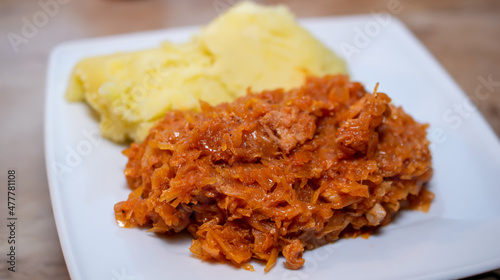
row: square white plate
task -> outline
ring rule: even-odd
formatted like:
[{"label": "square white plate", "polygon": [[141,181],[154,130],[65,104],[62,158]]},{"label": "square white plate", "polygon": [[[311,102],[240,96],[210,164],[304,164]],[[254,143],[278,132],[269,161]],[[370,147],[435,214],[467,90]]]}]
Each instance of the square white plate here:
[{"label": "square white plate", "polygon": [[[123,174],[126,158],[120,153],[125,147],[101,138],[97,130],[98,126],[88,107],[82,103],[68,103],[63,97],[72,68],[81,59],[88,56],[153,47],[165,40],[185,41],[199,28],[191,27],[85,40],[61,45],[52,52],[49,65],[46,103],[45,136],[46,160],[52,203],[60,240],[70,274],[73,279],[206,279],[210,278],[227,279],[344,279],[447,279],[467,276],[500,267],[500,148],[499,141],[477,110],[471,107],[469,99],[435,60],[405,27],[395,17],[386,22],[377,21],[374,16],[309,19],[300,22],[313,34],[340,55],[349,56],[348,63],[353,80],[361,81],[369,91],[380,81],[379,91],[388,93],[395,104],[400,105],[419,121],[432,124],[429,133],[432,145],[435,174],[428,188],[437,195],[429,213],[404,211],[390,224],[368,239],[361,238],[344,240],[305,253],[306,264],[300,271],[285,270],[280,257],[276,266],[265,275],[261,263],[252,262],[257,271],[251,272],[225,265],[202,262],[189,252],[191,238],[187,234],[174,237],[159,237],[142,229],[124,229],[117,226],[114,219],[113,205],[127,198],[129,191]],[[484,87],[480,99],[485,99],[486,92]]]}]

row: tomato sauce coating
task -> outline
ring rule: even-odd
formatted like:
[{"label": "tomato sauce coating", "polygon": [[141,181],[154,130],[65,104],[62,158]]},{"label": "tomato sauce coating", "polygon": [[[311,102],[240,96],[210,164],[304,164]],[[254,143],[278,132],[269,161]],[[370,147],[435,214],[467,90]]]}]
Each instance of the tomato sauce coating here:
[{"label": "tomato sauce coating", "polygon": [[146,226],[156,233],[173,233],[188,230],[194,237],[190,251],[202,260],[229,261],[238,266],[249,268],[248,262],[253,258],[267,262],[265,270],[269,271],[274,265],[280,253],[286,258],[285,267],[298,270],[304,263],[303,252],[334,241],[340,237],[361,235],[389,222],[398,210],[413,205],[425,210],[434,196],[423,187],[432,177],[431,155],[426,137],[427,125],[416,122],[399,107],[393,106],[385,93],[367,93],[360,83],[350,81],[346,75],[309,77],[303,86],[286,92],[281,89],[248,94],[231,103],[226,103],[213,107],[203,103],[201,112],[183,111],[171,111],[153,128],[142,144],[133,143],[124,153],[129,159],[124,172],[132,192],[126,201],[115,204],[116,220],[126,227]]}]

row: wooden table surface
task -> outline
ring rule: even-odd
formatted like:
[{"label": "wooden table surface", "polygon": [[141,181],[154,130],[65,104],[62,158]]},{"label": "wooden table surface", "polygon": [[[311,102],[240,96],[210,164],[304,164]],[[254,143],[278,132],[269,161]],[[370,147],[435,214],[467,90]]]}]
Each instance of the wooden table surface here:
[{"label": "wooden table surface", "polygon": [[[152,0],[0,0],[0,111],[1,137],[0,178],[2,187],[0,198],[0,219],[5,222],[7,216],[6,195],[7,169],[16,168],[18,181],[16,214],[19,218],[17,232],[17,273],[7,272],[6,255],[7,245],[5,238],[8,234],[3,222],[0,228],[0,279],[65,279],[69,277],[59,244],[50,201],[44,159],[43,136],[43,104],[48,54],[55,45],[68,40],[188,25],[209,23],[223,8],[239,1],[233,0],[166,1]],[[493,0],[465,1],[401,0],[398,7],[402,11],[397,15],[423,43],[451,75],[468,95],[472,96],[482,77],[500,83],[500,1]],[[370,13],[388,9],[390,3],[398,0],[374,1],[291,0],[287,1],[259,1],[266,4],[286,3],[298,17],[325,16]],[[496,86],[488,99],[476,104],[498,135],[500,131],[500,87]],[[10,32],[21,36],[26,21],[37,22],[36,31],[25,30],[27,36],[14,40]],[[40,3],[56,4],[48,16],[42,16],[43,8]]]}]

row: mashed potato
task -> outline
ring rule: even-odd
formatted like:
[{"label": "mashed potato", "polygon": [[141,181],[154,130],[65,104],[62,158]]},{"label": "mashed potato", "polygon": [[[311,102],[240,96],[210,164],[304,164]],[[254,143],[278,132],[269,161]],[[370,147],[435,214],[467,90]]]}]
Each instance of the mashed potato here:
[{"label": "mashed potato", "polygon": [[285,6],[265,7],[249,2],[244,2],[232,8],[205,27],[191,41],[181,44],[165,42],[159,48],[84,59],[74,68],[66,95],[67,99],[73,101],[85,100],[100,115],[100,124],[103,135],[113,141],[122,142],[130,139],[136,142],[142,142],[152,125],[169,110],[179,109],[184,110],[199,108],[199,99],[213,105],[223,102],[229,102],[240,96],[244,95],[249,87],[256,91],[278,88],[290,89],[303,83],[306,74],[315,75],[346,73],[345,63],[317,40],[307,31],[298,25],[289,10]]}]

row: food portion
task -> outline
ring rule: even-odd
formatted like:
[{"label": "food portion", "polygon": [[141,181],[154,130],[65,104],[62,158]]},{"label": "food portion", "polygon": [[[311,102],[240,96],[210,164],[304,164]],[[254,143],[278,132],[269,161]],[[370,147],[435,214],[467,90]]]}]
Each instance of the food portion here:
[{"label": "food portion", "polygon": [[117,142],[131,141],[142,142],[148,133],[149,129],[170,110],[199,110],[199,99],[211,105],[232,101],[238,97],[246,94],[247,87],[255,91],[279,88],[290,89],[303,83],[306,75],[319,75],[346,73],[345,63],[306,30],[298,25],[290,11],[285,6],[267,7],[258,5],[251,2],[244,2],[237,5],[205,27],[190,41],[179,44],[165,42],[159,48],[84,59],[74,68],[66,95],[67,99],[74,101],[84,100],[98,113],[103,136]]},{"label": "food portion", "polygon": [[431,157],[426,136],[427,125],[416,122],[399,107],[392,105],[388,96],[380,92],[368,93],[360,83],[350,81],[346,75],[311,77],[300,88],[265,90],[260,93],[251,92],[233,102],[212,106],[207,103],[201,103],[201,112],[173,110],[168,112],[152,129],[142,144],[134,143],[124,153],[129,159],[124,173],[132,191],[127,200],[114,205],[117,222],[126,227],[144,226],[157,233],[174,233],[187,230],[194,236],[190,251],[200,259],[228,262],[251,269],[248,263],[252,258],[265,261],[267,272],[273,267],[280,253],[286,259],[285,267],[298,270],[304,263],[303,252],[336,240],[340,237],[363,234],[389,222],[400,209],[412,206],[427,207],[434,196],[423,187],[432,175]]}]

